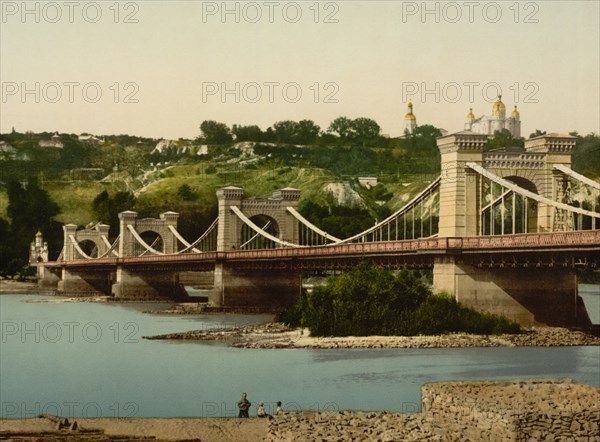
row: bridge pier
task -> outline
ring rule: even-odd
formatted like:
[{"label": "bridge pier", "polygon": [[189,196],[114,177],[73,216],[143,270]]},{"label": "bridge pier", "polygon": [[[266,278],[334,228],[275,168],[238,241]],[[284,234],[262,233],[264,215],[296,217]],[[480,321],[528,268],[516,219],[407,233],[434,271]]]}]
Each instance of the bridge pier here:
[{"label": "bridge pier", "polygon": [[525,326],[541,325],[558,326],[579,326],[586,327],[591,324],[583,302],[577,293],[577,277],[574,269],[558,266],[536,268],[534,272],[527,268],[517,267],[492,268],[488,267],[480,267],[464,262],[454,256],[435,257],[434,270],[434,291],[447,293],[455,296],[460,303],[476,309],[504,316]]},{"label": "bridge pier", "polygon": [[98,270],[78,270],[62,268],[62,277],[57,286],[57,293],[70,296],[110,295],[111,291],[111,273]]},{"label": "bridge pier", "polygon": [[130,270],[123,267],[119,266],[116,273],[116,282],[112,286],[112,293],[116,298],[131,299],[179,299],[188,297],[187,293],[179,281],[179,275],[177,271],[159,270]]},{"label": "bridge pier", "polygon": [[209,292],[209,302],[215,306],[240,307],[284,308],[293,304],[301,292],[301,272],[287,268],[273,269],[247,269],[237,268],[233,265],[225,263],[216,263],[214,275],[214,289]]},{"label": "bridge pier", "polygon": [[47,268],[42,266],[39,266],[37,272],[38,285],[40,288],[53,289],[57,289],[58,285],[61,280],[60,276],[54,273]]}]

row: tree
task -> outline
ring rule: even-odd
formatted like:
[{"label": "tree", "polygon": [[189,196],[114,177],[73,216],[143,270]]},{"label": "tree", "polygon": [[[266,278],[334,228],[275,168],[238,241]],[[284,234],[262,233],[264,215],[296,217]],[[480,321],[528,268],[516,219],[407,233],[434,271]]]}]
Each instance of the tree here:
[{"label": "tree", "polygon": [[277,142],[283,143],[294,144],[296,140],[299,131],[299,127],[298,123],[290,120],[275,122],[273,126]]},{"label": "tree", "polygon": [[336,133],[341,140],[345,141],[349,139],[353,133],[353,127],[352,120],[344,116],[340,116],[332,121],[326,132],[332,133]]},{"label": "tree", "polygon": [[117,237],[119,230],[119,213],[133,209],[135,204],[135,199],[134,195],[128,192],[118,192],[111,197],[106,190],[105,190],[96,197],[92,203],[92,212],[96,218],[97,221],[110,225],[110,235],[113,237]]},{"label": "tree", "polygon": [[232,142],[233,140],[229,127],[223,123],[218,122],[211,120],[206,120],[201,123],[200,128],[202,135],[202,137],[207,144],[226,144]]},{"label": "tree", "polygon": [[584,137],[580,135],[577,135],[576,146],[573,151],[572,158],[572,166],[574,170],[589,177],[600,177],[600,136],[594,133],[590,133]]},{"label": "tree", "polygon": [[266,142],[275,142],[276,140],[276,135],[273,129],[273,128],[270,127],[264,132],[263,137],[263,141]]},{"label": "tree", "polygon": [[253,141],[258,142],[263,141],[264,135],[262,131],[259,126],[253,125],[248,126],[236,125],[234,124],[232,128],[232,133],[235,137],[238,142],[247,141]]},{"label": "tree", "polygon": [[353,135],[354,141],[359,142],[364,148],[368,143],[373,143],[377,141],[380,135],[381,129],[377,122],[371,119],[362,117],[353,120],[352,123]]},{"label": "tree", "polygon": [[9,272],[9,268],[8,264],[14,259],[16,258],[14,242],[14,236],[11,230],[11,225],[4,219],[0,217],[0,273],[6,276],[14,276],[13,271]]},{"label": "tree", "polygon": [[490,141],[489,139],[485,150],[488,150],[505,147],[524,147],[524,141],[520,138],[514,138],[511,132],[507,129],[503,129],[499,131],[495,131],[494,136]]},{"label": "tree", "polygon": [[437,151],[437,138],[441,136],[442,134],[441,130],[431,125],[420,125],[422,126],[417,126],[413,132],[407,134],[402,145],[404,147],[415,150],[432,151]]},{"label": "tree", "polygon": [[520,327],[515,323],[505,318],[479,312],[461,305],[452,297],[434,295],[417,273],[405,271],[394,273],[363,261],[351,270],[329,279],[326,285],[315,287],[312,292],[303,294],[293,306],[281,316],[289,325],[309,327],[312,336],[346,336],[438,334],[463,331],[469,333],[491,334],[506,333],[520,333]]},{"label": "tree", "polygon": [[106,189],[99,194],[95,197],[92,203],[92,213],[98,222],[110,223],[110,197]]},{"label": "tree", "polygon": [[320,127],[311,120],[301,120],[297,125],[297,132],[295,141],[299,144],[311,144],[315,142],[318,136],[320,131]]},{"label": "tree", "polygon": [[192,190],[190,186],[187,184],[183,184],[178,188],[177,192],[177,196],[181,199],[185,201],[189,201],[195,199],[195,195]]},{"label": "tree", "polygon": [[536,129],[535,132],[530,134],[529,137],[530,139],[533,138],[547,134],[546,133],[546,131],[542,131],[538,129]]}]

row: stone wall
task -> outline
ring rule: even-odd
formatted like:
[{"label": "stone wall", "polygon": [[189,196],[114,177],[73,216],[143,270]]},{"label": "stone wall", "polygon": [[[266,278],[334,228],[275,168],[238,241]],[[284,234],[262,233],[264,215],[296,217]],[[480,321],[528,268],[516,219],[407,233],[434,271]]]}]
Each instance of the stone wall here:
[{"label": "stone wall", "polygon": [[286,413],[271,420],[266,440],[272,442],[301,440],[306,442],[352,440],[420,442],[427,441],[449,442],[514,441],[600,441],[599,422],[600,389],[575,383],[569,380],[530,380],[520,381],[443,382],[427,384],[422,387],[423,401],[423,413],[355,412],[347,411]]},{"label": "stone wall", "polygon": [[600,441],[600,389],[566,380],[525,380],[523,381],[489,382],[449,382],[426,384],[422,386],[422,408],[423,418],[434,432],[442,436],[451,433],[460,432],[465,439],[474,440],[505,441],[552,440],[589,441]]}]

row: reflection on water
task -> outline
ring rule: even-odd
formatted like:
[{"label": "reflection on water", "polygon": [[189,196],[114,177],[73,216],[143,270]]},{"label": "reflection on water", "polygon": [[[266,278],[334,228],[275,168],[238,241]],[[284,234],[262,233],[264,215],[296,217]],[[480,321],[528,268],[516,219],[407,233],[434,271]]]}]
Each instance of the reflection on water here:
[{"label": "reflection on water", "polygon": [[600,347],[530,348],[269,350],[228,348],[221,343],[196,343],[142,340],[141,336],[180,331],[264,322],[272,318],[267,315],[205,315],[183,316],[152,315],[141,312],[163,306],[151,304],[23,303],[18,301],[32,297],[0,296],[1,343],[0,352],[0,386],[1,416],[6,417],[24,417],[44,413],[78,416],[152,416],[161,417],[184,416],[222,416],[237,415],[235,404],[244,390],[254,406],[262,399],[269,407],[280,399],[288,409],[332,410],[337,409],[414,411],[420,407],[420,388],[423,383],[448,380],[458,380],[568,377],[600,387]]}]

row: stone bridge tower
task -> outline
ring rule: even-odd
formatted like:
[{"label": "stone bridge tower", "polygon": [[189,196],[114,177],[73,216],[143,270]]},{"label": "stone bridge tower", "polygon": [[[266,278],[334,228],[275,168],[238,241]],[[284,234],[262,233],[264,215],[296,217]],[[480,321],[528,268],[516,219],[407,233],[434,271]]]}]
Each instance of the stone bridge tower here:
[{"label": "stone bridge tower", "polygon": [[[71,269],[63,268],[61,280],[58,283],[57,289],[59,293],[68,293],[72,295],[87,295],[101,293],[106,293],[110,288],[110,274],[99,270],[80,268],[81,269],[69,268]],[[104,224],[98,224],[91,229],[77,230],[77,226],[73,224],[67,224],[63,226],[64,236],[63,261],[71,261],[85,258],[81,256],[77,249],[80,243],[88,241],[93,243],[97,251],[96,256],[100,257],[106,254],[109,247],[107,244],[108,240],[109,226]]]},{"label": "stone bridge tower", "polygon": [[[112,286],[112,293],[116,298],[153,299],[164,297],[179,298],[184,298],[188,295],[179,281],[179,272],[166,268],[158,272],[145,270],[142,265],[137,269],[126,268],[118,264],[116,275],[116,281]],[[153,219],[149,218],[138,220],[136,212],[126,211],[119,214],[120,226],[119,258],[137,256],[136,251],[137,240],[132,230],[140,235],[146,232],[152,232],[160,236],[162,243],[162,249],[156,251],[167,254],[177,253],[177,239],[171,228],[177,229],[178,213],[172,212],[166,212],[161,214],[159,219]]]},{"label": "stone bridge tower", "polygon": [[140,235],[146,232],[153,232],[162,238],[162,250],[157,251],[168,254],[177,253],[177,239],[169,227],[177,228],[177,223],[179,214],[174,212],[166,212],[161,214],[159,219],[147,218],[137,220],[137,212],[131,211],[126,211],[119,214],[120,230],[119,257],[127,257],[136,256],[135,252],[137,241],[130,229],[131,227]]},{"label": "stone bridge tower", "polygon": [[[299,296],[301,289],[301,273],[297,270],[293,270],[286,261],[277,262],[269,271],[259,267],[254,268],[250,265],[240,265],[232,261],[221,261],[217,259],[214,277],[214,288],[209,294],[209,301],[214,305],[278,307],[289,306]],[[227,187],[217,191],[219,206],[219,217],[217,251],[224,252],[236,250],[240,248],[243,222],[233,211],[232,207],[237,207],[248,218],[261,215],[267,217],[276,224],[279,239],[292,243],[299,243],[299,222],[287,211],[287,207],[297,208],[300,197],[300,190],[287,188],[273,192],[271,198],[243,198],[243,189],[236,187]]]},{"label": "stone bridge tower", "polygon": [[[63,261],[69,261],[83,258],[77,251],[76,245],[85,241],[93,242],[97,251],[97,256],[102,256],[108,251],[108,246],[103,238],[109,239],[108,237],[110,226],[103,224],[98,224],[90,229],[77,230],[77,226],[73,224],[67,224],[63,226],[64,238]],[[75,241],[72,240],[73,237]]]},{"label": "stone bridge tower", "polygon": [[[464,131],[438,138],[438,145],[441,155],[440,209],[439,237],[476,236],[481,234],[481,221],[480,216],[481,204],[480,183],[482,176],[465,165],[469,162],[476,163],[489,171],[547,199],[562,202],[569,187],[568,177],[553,168],[556,164],[571,165],[571,154],[574,147],[576,138],[570,135],[550,134],[526,140],[524,148],[503,148],[484,152],[487,136],[468,131]],[[558,225],[554,207],[540,202],[537,206],[537,212],[529,225],[529,231],[549,231],[564,230],[564,225]]]},{"label": "stone bridge tower", "polygon": [[[483,167],[492,173],[534,193],[551,200],[563,202],[569,187],[569,179],[553,168],[559,163],[570,167],[572,150],[575,145],[575,136],[550,134],[526,140],[524,148],[504,148],[483,152],[488,136],[465,131],[438,138],[438,146],[441,156],[440,210],[439,237],[464,237],[482,235],[482,176],[466,165],[471,162]],[[534,270],[518,266],[482,266],[470,260],[466,254],[437,257],[434,264],[434,291],[454,294],[458,301],[478,309],[504,315],[523,324],[543,323],[557,325],[563,325],[586,322],[577,295],[577,279],[574,271],[571,267],[542,266]],[[545,232],[565,229],[552,205],[534,201],[525,216],[528,220],[526,232]]]},{"label": "stone bridge tower", "polygon": [[232,210],[233,205],[238,207],[246,217],[250,218],[260,215],[270,218],[275,224],[281,240],[297,244],[299,240],[299,232],[298,221],[287,210],[287,206],[297,209],[300,197],[300,189],[287,188],[275,191],[270,198],[243,198],[243,189],[236,187],[226,187],[216,191],[219,204],[219,218],[217,251],[226,251],[239,248],[241,244],[241,230],[244,223]]}]

